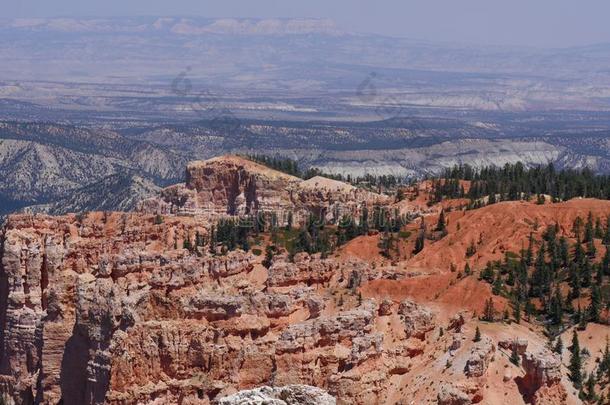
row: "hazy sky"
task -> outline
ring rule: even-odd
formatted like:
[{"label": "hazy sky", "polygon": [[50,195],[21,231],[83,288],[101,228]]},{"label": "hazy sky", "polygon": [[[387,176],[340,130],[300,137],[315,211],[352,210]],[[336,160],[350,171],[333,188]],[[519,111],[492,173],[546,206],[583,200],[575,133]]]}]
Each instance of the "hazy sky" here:
[{"label": "hazy sky", "polygon": [[557,47],[610,42],[610,1],[604,0],[368,0],[138,0],[0,0],[0,17],[99,16],[163,15],[172,16],[233,17],[318,17],[333,18],[341,28],[351,31],[368,32],[420,39],[492,44],[506,44]]}]

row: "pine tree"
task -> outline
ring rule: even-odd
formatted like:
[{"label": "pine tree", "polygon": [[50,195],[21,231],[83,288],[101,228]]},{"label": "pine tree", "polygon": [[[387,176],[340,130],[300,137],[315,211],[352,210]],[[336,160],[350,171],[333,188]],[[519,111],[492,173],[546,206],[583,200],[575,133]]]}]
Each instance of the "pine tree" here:
[{"label": "pine tree", "polygon": [[610,342],[607,335],[606,337],[606,345],[599,364],[598,369],[598,380],[606,376],[610,379]]},{"label": "pine tree", "polygon": [[361,212],[361,215],[359,223],[359,234],[364,235],[368,234],[369,230],[368,217],[368,209],[366,205],[363,205]]},{"label": "pine tree", "polygon": [[563,300],[559,288],[556,288],[554,296],[551,299],[549,306],[549,315],[551,316],[552,322],[555,325],[561,324],[563,317]]},{"label": "pine tree", "polygon": [[521,320],[521,306],[519,302],[517,300],[514,305],[513,314],[516,323],[519,324]]},{"label": "pine tree", "polygon": [[495,277],[494,269],[492,263],[488,261],[485,268],[481,271],[480,275],[480,279],[486,281],[491,284],[494,282]]},{"label": "pine tree", "polygon": [[582,218],[579,216],[577,216],[574,221],[573,223],[572,230],[575,239],[580,240],[582,230],[583,222]]},{"label": "pine tree", "polygon": [[517,366],[521,365],[520,364],[520,358],[519,353],[518,353],[516,344],[513,344],[512,347],[510,359],[510,362]]},{"label": "pine tree", "polygon": [[597,396],[595,390],[595,380],[593,374],[594,373],[591,373],[588,378],[586,382],[586,390],[585,397],[587,401],[592,402],[596,401],[597,400]]},{"label": "pine tree", "polygon": [[594,232],[595,238],[600,239],[602,239],[604,236],[604,232],[602,227],[600,218],[598,217],[597,216],[595,223],[595,228]]},{"label": "pine tree", "polygon": [[383,236],[382,236],[380,245],[382,250],[382,255],[387,258],[391,258],[392,257],[392,253],[395,249],[395,242],[393,234],[388,231],[387,226],[384,232]]},{"label": "pine tree", "polygon": [[214,224],[211,228],[210,235],[210,243],[209,250],[211,254],[215,254],[216,253],[217,239],[216,230]]},{"label": "pine tree", "polygon": [[591,288],[591,299],[590,304],[588,310],[588,317],[591,322],[599,322],[601,309],[602,305],[601,298],[601,292],[599,286],[596,285]]},{"label": "pine tree", "polygon": [[531,266],[533,262],[533,244],[534,242],[533,237],[533,233],[530,233],[528,247],[525,256],[525,261],[527,265],[527,266]]},{"label": "pine tree", "polygon": [[606,247],[606,254],[605,254],[601,264],[602,273],[607,276],[608,275],[610,275],[610,245]]},{"label": "pine tree", "polygon": [[587,243],[593,240],[594,237],[593,222],[592,212],[589,212],[587,220],[585,227],[583,243]]},{"label": "pine tree", "polygon": [[475,331],[475,335],[473,340],[474,342],[478,342],[481,341],[481,333],[479,327],[477,326]]},{"label": "pine tree", "polygon": [[492,285],[492,294],[496,295],[500,295],[502,291],[503,283],[501,276],[502,275],[498,272],[496,276]]},{"label": "pine tree", "polygon": [[573,332],[572,345],[570,349],[571,353],[569,368],[571,381],[574,383],[575,387],[580,388],[582,383],[582,362],[579,342],[578,337],[575,329]]},{"label": "pine tree", "polygon": [[292,211],[289,211],[288,214],[286,228],[284,228],[288,231],[292,229],[293,225],[293,215]]},{"label": "pine tree", "polygon": [[467,247],[466,252],[466,257],[468,258],[473,256],[476,252],[476,248],[474,240],[471,240],[470,245]]},{"label": "pine tree", "polygon": [[273,258],[277,250],[276,246],[272,245],[268,245],[265,250],[265,258],[262,263],[265,268],[270,268],[273,261]]},{"label": "pine tree", "polygon": [[441,232],[445,232],[446,230],[446,225],[444,209],[441,209],[441,210],[437,224],[435,230]]},{"label": "pine tree", "polygon": [[561,336],[560,335],[557,339],[557,341],[553,349],[553,351],[561,356],[563,351],[563,342],[561,338]]},{"label": "pine tree", "polygon": [[590,239],[587,243],[587,256],[592,259],[596,257],[597,250],[595,246],[594,239]]},{"label": "pine tree", "polygon": [[414,248],[413,253],[413,254],[417,254],[423,250],[425,243],[425,224],[423,218],[422,218],[419,232],[416,239]]},{"label": "pine tree", "polygon": [[490,297],[486,302],[485,304],[483,316],[483,320],[489,322],[493,322],[494,320],[495,311],[493,301],[494,300]]},{"label": "pine tree", "polygon": [[183,249],[190,250],[192,248],[189,235],[187,235],[183,241]]}]

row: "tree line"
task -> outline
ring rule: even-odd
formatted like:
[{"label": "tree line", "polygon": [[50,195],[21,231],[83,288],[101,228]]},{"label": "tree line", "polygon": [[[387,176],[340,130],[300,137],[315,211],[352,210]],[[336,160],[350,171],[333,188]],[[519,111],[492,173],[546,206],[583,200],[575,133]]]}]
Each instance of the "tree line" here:
[{"label": "tree line", "polygon": [[[568,169],[556,170],[552,163],[545,166],[526,168],[522,163],[507,164],[502,167],[487,167],[477,170],[468,165],[459,165],[447,170],[440,176],[432,180],[434,189],[432,196],[433,200],[437,202],[444,198],[470,198],[473,202],[488,196],[490,204],[500,201],[528,200],[535,196],[549,195],[553,201],[564,201],[576,197],[610,199],[610,175],[597,175],[587,168],[578,170]],[[470,181],[470,189],[466,192],[460,181]]]}]

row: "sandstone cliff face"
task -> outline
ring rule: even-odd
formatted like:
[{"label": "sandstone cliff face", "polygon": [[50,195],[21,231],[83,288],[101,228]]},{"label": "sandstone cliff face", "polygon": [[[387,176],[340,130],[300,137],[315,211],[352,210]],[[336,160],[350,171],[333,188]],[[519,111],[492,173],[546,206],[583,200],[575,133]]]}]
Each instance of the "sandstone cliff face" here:
[{"label": "sandstone cliff face", "polygon": [[488,336],[484,336],[471,350],[470,356],[466,364],[465,374],[470,377],[479,377],[484,375],[488,367],[492,357],[495,351],[495,347],[492,340]]},{"label": "sandstone cliff face", "polygon": [[559,356],[546,350],[542,350],[534,353],[530,352],[525,353],[522,357],[522,363],[526,373],[523,379],[523,387],[526,392],[532,399],[532,403],[537,404],[553,404],[564,403],[567,396],[565,389],[561,384],[562,375],[561,368],[562,364]]},{"label": "sandstone cliff face", "polygon": [[[56,403],[63,397],[67,403],[103,398],[107,387],[109,355],[107,350],[110,336],[116,329],[127,327],[139,314],[135,308],[145,300],[148,287],[143,285],[143,280],[130,284],[133,294],[125,289],[128,279],[141,275],[142,269],[150,270],[150,278],[153,283],[164,263],[168,269],[176,267],[175,262],[184,259],[184,252],[172,249],[176,239],[197,231],[204,233],[205,229],[187,219],[154,226],[152,216],[96,213],[80,218],[75,216],[55,217],[22,215],[10,217],[2,235],[1,301],[2,305],[2,348],[0,354],[0,386],[20,403],[39,401],[46,403]],[[139,275],[132,274],[137,267]]]},{"label": "sandstone cliff face", "polygon": [[[388,375],[401,369],[400,363],[420,354],[422,350],[384,349],[384,336],[376,327],[380,307],[376,301],[358,302],[348,276],[355,273],[358,280],[370,280],[385,274],[357,261],[340,262],[302,253],[291,264],[285,256],[277,256],[268,271],[260,265],[260,259],[237,250],[224,256],[210,256],[205,248],[197,252],[182,249],[182,239],[197,232],[205,236],[206,226],[190,217],[166,217],[159,225],[152,214],[91,213],[85,216],[54,217],[23,215],[10,217],[2,237],[2,350],[0,354],[0,390],[19,403],[38,401],[45,403],[152,403],[162,397],[166,403],[205,403],[239,389],[265,385],[311,384],[326,389],[343,400],[364,403],[384,401]],[[389,301],[384,316],[400,327],[394,332],[401,341],[410,338],[423,339],[434,326],[433,314],[413,302],[404,302],[397,311]],[[333,293],[337,288],[347,292],[346,303],[338,305]],[[376,368],[374,376],[365,370]]]},{"label": "sandstone cliff face", "polygon": [[387,197],[324,178],[318,177],[305,181],[296,177],[272,170],[264,166],[236,156],[226,156],[205,161],[191,162],[186,169],[186,183],[170,187],[162,191],[160,197],[146,200],[140,204],[139,210],[150,213],[179,213],[195,215],[206,215],[212,218],[219,215],[250,215],[258,213],[277,213],[279,224],[286,224],[289,211],[293,214],[295,223],[303,221],[312,213],[317,216],[321,216],[332,222],[338,221],[343,214],[350,214],[357,218],[363,205],[370,207],[377,203],[389,203]]}]

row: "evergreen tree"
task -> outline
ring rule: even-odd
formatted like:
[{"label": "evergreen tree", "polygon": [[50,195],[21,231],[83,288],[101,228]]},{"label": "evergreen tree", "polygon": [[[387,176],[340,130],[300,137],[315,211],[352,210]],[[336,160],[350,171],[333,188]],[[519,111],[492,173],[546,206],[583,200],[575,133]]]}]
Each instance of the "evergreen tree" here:
[{"label": "evergreen tree", "polygon": [[599,322],[600,318],[600,313],[602,308],[601,295],[600,287],[596,285],[591,288],[591,297],[590,304],[588,310],[588,317],[591,322]]},{"label": "evergreen tree", "polygon": [[525,256],[525,261],[527,266],[531,266],[533,262],[533,246],[534,242],[533,237],[533,233],[530,232],[528,247]]},{"label": "evergreen tree", "polygon": [[267,245],[265,251],[265,258],[262,263],[264,267],[268,269],[270,268],[273,261],[273,258],[277,251],[277,250],[276,246],[272,245]]},{"label": "evergreen tree", "polygon": [[587,250],[586,252],[588,257],[592,259],[596,257],[596,254],[597,250],[595,246],[594,239],[590,239],[587,243]]},{"label": "evergreen tree", "polygon": [[592,212],[590,211],[588,215],[587,221],[585,225],[584,237],[583,242],[586,243],[590,242],[594,239],[594,235],[593,222]]},{"label": "evergreen tree", "polygon": [[562,323],[563,315],[563,299],[559,288],[555,288],[555,293],[550,302],[549,307],[549,316],[550,314],[552,324],[556,325],[560,325]]},{"label": "evergreen tree", "polygon": [[413,254],[417,254],[423,250],[425,242],[425,223],[423,218],[422,217],[420,227],[415,243]]},{"label": "evergreen tree", "polygon": [[361,211],[361,217],[359,223],[359,234],[364,235],[368,234],[369,230],[369,226],[368,221],[369,221],[368,214],[368,209],[366,205],[364,204]]},{"label": "evergreen tree", "polygon": [[605,376],[610,380],[610,343],[607,335],[606,337],[606,343],[605,348],[602,354],[602,357],[599,363],[598,368],[598,374],[597,376],[599,380]]},{"label": "evergreen tree", "polygon": [[500,295],[502,291],[503,282],[500,273],[497,273],[497,274],[492,285],[492,293],[495,295]]},{"label": "evergreen tree", "polygon": [[437,224],[435,230],[441,232],[446,232],[446,225],[444,209],[441,209],[441,210]]},{"label": "evergreen tree", "polygon": [[553,348],[553,351],[561,356],[563,351],[563,342],[561,338],[561,336],[559,336],[555,345]]},{"label": "evergreen tree", "polygon": [[491,284],[494,282],[494,275],[495,275],[493,266],[492,262],[488,261],[485,268],[481,271],[480,275],[480,279],[486,281]]},{"label": "evergreen tree", "polygon": [[183,249],[190,250],[191,250],[192,246],[190,240],[189,235],[186,235],[185,239],[183,241]]},{"label": "evergreen tree", "polygon": [[292,211],[289,211],[288,214],[286,228],[284,228],[288,231],[292,229],[293,225],[293,215]]},{"label": "evergreen tree", "polygon": [[586,382],[586,384],[585,399],[590,402],[593,402],[597,400],[597,396],[595,390],[595,380],[593,374],[594,373],[591,373],[588,378]]},{"label": "evergreen tree", "polygon": [[488,322],[492,322],[494,321],[495,311],[493,301],[494,300],[490,297],[486,302],[485,304],[483,316],[483,320]]},{"label": "evergreen tree", "polygon": [[516,323],[519,324],[521,320],[521,304],[518,302],[520,301],[516,301],[514,305],[513,314]]},{"label": "evergreen tree", "polygon": [[601,266],[602,272],[605,276],[610,275],[610,246],[606,246],[606,254],[605,254],[603,259],[602,260]]},{"label": "evergreen tree", "polygon": [[209,249],[211,254],[215,254],[216,252],[217,240],[216,229],[214,225],[212,225],[210,233],[210,244]]},{"label": "evergreen tree", "polygon": [[517,350],[517,345],[513,343],[511,351],[510,362],[517,366],[521,365],[520,364],[520,358],[519,354]]},{"label": "evergreen tree", "polygon": [[473,340],[474,342],[478,342],[481,341],[481,333],[479,327],[477,326],[475,331],[475,335]]},{"label": "evergreen tree", "polygon": [[387,258],[391,258],[392,257],[392,253],[395,249],[395,242],[393,234],[389,232],[387,228],[386,229],[381,239],[381,243],[380,243],[382,251],[382,255]]},{"label": "evergreen tree", "polygon": [[604,235],[604,232],[602,226],[601,221],[599,217],[597,217],[595,222],[595,226],[594,235],[596,239],[603,239]]},{"label": "evergreen tree", "polygon": [[569,367],[571,381],[574,383],[575,387],[580,388],[582,383],[582,361],[581,357],[580,346],[577,334],[575,330],[573,332],[572,345],[570,349],[571,355]]},{"label": "evergreen tree", "polygon": [[476,248],[474,240],[471,240],[470,245],[467,247],[466,252],[466,257],[468,258],[473,256],[476,252]]},{"label": "evergreen tree", "polygon": [[580,240],[581,238],[582,229],[583,225],[583,221],[581,217],[577,216],[574,221],[573,223],[572,230],[575,239]]}]

